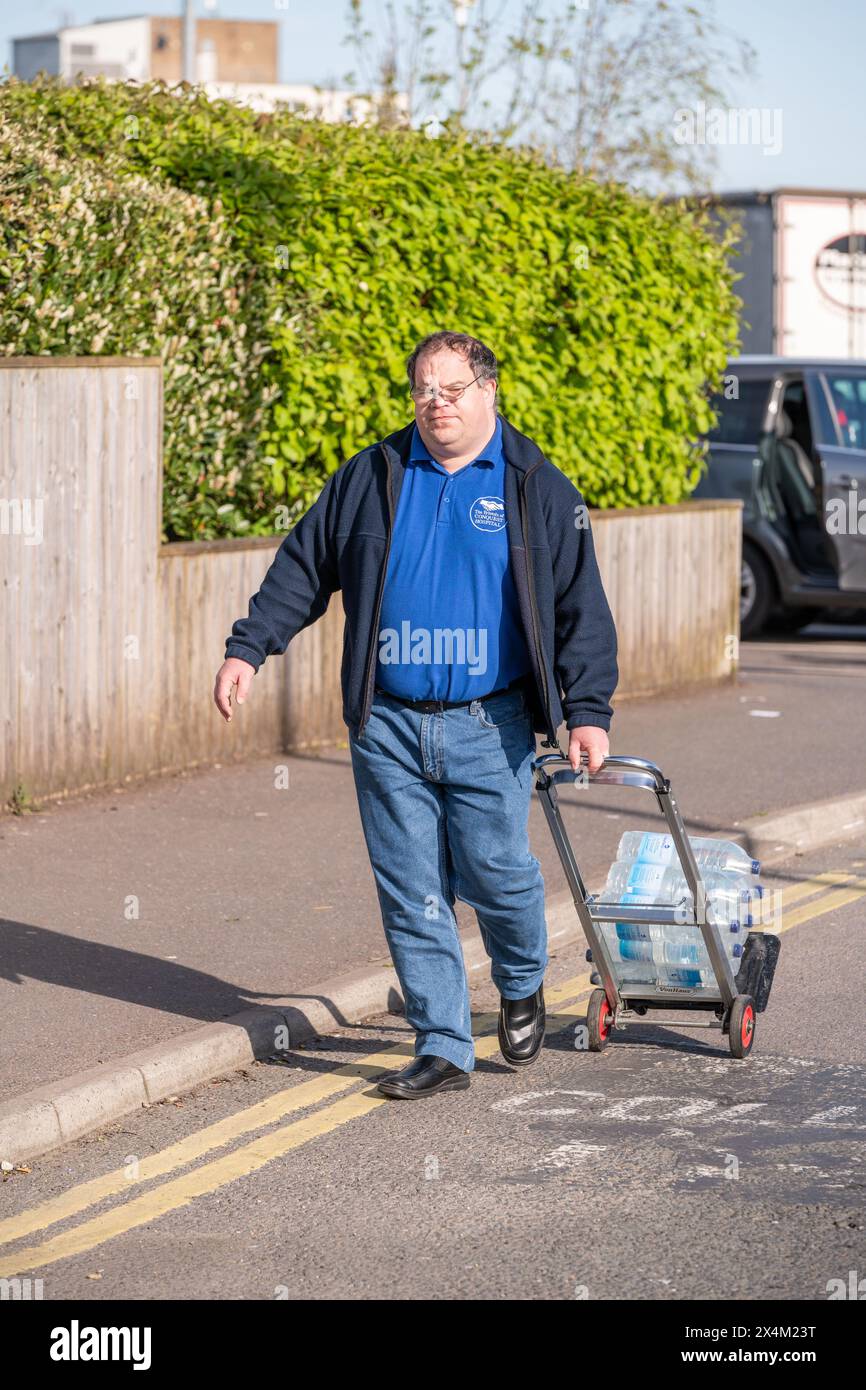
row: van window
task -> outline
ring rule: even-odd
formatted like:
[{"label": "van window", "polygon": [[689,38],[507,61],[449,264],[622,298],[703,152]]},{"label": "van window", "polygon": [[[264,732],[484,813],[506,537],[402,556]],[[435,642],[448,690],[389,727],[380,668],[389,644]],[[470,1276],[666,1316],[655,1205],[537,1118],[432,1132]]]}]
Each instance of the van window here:
[{"label": "van window", "polygon": [[[723,444],[756,445],[762,431],[771,381],[766,380],[740,380],[727,388],[728,394],[722,392],[712,394],[709,403],[718,416],[717,425],[709,431],[707,436],[710,441]],[[734,388],[737,392],[736,397],[731,393]]]},{"label": "van window", "polygon": [[852,373],[843,369],[839,372],[827,371],[823,374],[827,384],[834,421],[838,428],[842,446],[853,449],[866,450],[866,376]]},{"label": "van window", "polygon": [[[785,433],[798,444],[806,456],[811,456],[813,449],[813,438],[804,382],[800,380],[792,380],[785,385],[782,399],[780,416],[787,416],[787,429]],[[777,429],[782,425],[781,417],[777,422]]]}]

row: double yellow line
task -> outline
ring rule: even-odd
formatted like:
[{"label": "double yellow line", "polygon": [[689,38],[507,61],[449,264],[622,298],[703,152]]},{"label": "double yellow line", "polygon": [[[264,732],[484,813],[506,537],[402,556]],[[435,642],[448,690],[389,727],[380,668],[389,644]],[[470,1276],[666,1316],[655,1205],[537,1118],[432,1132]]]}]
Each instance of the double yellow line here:
[{"label": "double yellow line", "polygon": [[[828,872],[808,879],[785,890],[782,895],[784,914],[780,924],[767,927],[775,933],[781,934],[806,921],[815,919],[861,898],[866,892],[866,880],[849,873]],[[819,888],[825,889],[833,885],[840,885],[836,891],[824,892],[813,902],[792,912],[787,910],[792,904],[812,895]]]},{"label": "double yellow line", "polygon": [[[390,1101],[377,1091],[361,1087],[326,1106],[239,1147],[224,1156],[147,1191],[37,1245],[25,1247],[0,1259],[0,1277],[10,1277],[90,1250],[115,1237],[146,1224],[260,1168],[296,1148],[365,1115]],[[136,1186],[161,1178],[246,1135],[279,1123],[294,1112],[308,1109],[354,1086],[360,1078],[371,1082],[402,1059],[413,1056],[411,1043],[404,1041],[282,1092],[199,1131],[136,1164],[131,1174],[120,1169],[80,1185],[0,1223],[0,1242],[7,1244],[69,1219]],[[824,873],[787,888],[782,895],[783,909],[817,893],[817,900],[791,913],[784,911],[783,921],[770,927],[777,934],[866,896],[866,880],[844,873]],[[588,971],[545,993],[548,1008],[547,1031],[551,1035],[564,1030],[585,1014],[583,1000],[591,987]],[[473,1020],[477,1057],[486,1059],[499,1051],[495,1014],[482,1014]]]}]

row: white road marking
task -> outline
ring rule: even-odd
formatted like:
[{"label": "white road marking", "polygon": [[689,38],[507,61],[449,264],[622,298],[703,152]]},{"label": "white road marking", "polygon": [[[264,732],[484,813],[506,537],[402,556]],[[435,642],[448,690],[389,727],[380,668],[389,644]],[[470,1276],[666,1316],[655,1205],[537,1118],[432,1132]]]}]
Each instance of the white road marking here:
[{"label": "white road marking", "polygon": [[[859,1113],[859,1106],[839,1105],[804,1116],[793,1115],[789,1103],[774,1103],[773,1099],[762,1102],[744,1102],[731,1105],[706,1096],[688,1097],[659,1094],[645,1094],[621,1097],[613,1101],[605,1093],[567,1088],[551,1088],[494,1102],[490,1109],[510,1113],[519,1112],[521,1117],[560,1118],[575,1116],[604,1121],[658,1123],[666,1121],[687,1120],[699,1125],[720,1123],[780,1128],[787,1132],[804,1127],[859,1131],[866,1129],[866,1124],[854,1122],[851,1117]],[[575,1100],[577,1104],[533,1104],[557,1098]],[[605,1106],[600,1109],[593,1103],[601,1101]]]},{"label": "white road marking", "polygon": [[[805,1120],[803,1124],[811,1126],[852,1128],[849,1124],[839,1126],[835,1122],[844,1117],[857,1113],[858,1106],[836,1105],[826,1110],[820,1111]],[[855,1126],[859,1129],[863,1126]]]},{"label": "white road marking", "polygon": [[566,1143],[543,1155],[533,1165],[533,1171],[547,1168],[564,1169],[579,1166],[585,1159],[592,1158],[606,1151],[608,1146],[578,1142]]},{"label": "white road marking", "polygon": [[[698,1116],[714,1109],[717,1103],[710,1099],[701,1099],[688,1103],[670,1114],[669,1119],[686,1119]],[[726,1117],[731,1118],[729,1110]]]},{"label": "white road marking", "polygon": [[[621,1119],[626,1120],[647,1118],[636,1113],[638,1107],[655,1102],[669,1103],[672,1098],[661,1095],[645,1095],[620,1099],[600,1113],[602,1119]],[[680,1112],[676,1110],[669,1115],[655,1118],[673,1118]],[[715,1102],[711,1102],[711,1106],[715,1106]]]},{"label": "white road marking", "polygon": [[726,1119],[739,1119],[752,1111],[765,1108],[767,1102],[753,1102],[749,1103],[742,1103],[732,1107],[725,1112]]},{"label": "white road marking", "polygon": [[[805,1175],[811,1179],[824,1181],[826,1185],[843,1189],[848,1185],[838,1179],[854,1177],[855,1169],[845,1168],[827,1171],[815,1165],[786,1162],[779,1162],[770,1164],[761,1164],[756,1171],[761,1176],[767,1168],[780,1172],[798,1176]],[[692,1163],[684,1166],[676,1172],[685,1181],[693,1181],[699,1178],[718,1178],[726,1180],[725,1167],[716,1167],[708,1164]],[[748,1172],[744,1170],[744,1176],[748,1177]]]},{"label": "white road marking", "polygon": [[[560,1088],[553,1088],[545,1091],[527,1092],[517,1096],[494,1102],[491,1107],[494,1110],[508,1111],[522,1107],[530,1101],[556,1095],[572,1095],[595,1099],[605,1099],[605,1094],[600,1092],[581,1090],[564,1090]],[[538,1113],[550,1113],[546,1111]]]}]

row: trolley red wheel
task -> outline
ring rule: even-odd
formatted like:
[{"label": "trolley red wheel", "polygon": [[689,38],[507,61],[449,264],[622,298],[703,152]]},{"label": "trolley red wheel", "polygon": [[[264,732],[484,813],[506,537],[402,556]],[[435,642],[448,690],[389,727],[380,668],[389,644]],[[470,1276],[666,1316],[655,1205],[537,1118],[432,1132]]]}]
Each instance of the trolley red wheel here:
[{"label": "trolley red wheel", "polygon": [[742,1059],[749,1055],[754,1041],[756,1021],[755,1003],[751,995],[737,995],[732,1004],[728,1023],[729,1045],[731,1054],[734,1058]]},{"label": "trolley red wheel", "polygon": [[609,1041],[613,1023],[613,1014],[604,989],[595,989],[589,999],[587,1011],[588,1047],[590,1051],[598,1052],[604,1049]]}]

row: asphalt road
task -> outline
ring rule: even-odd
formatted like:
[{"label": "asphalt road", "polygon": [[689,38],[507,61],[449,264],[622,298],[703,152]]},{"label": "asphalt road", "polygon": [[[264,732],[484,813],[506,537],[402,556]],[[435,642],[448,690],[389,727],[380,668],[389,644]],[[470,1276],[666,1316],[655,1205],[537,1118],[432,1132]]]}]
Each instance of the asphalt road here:
[{"label": "asphalt road", "polygon": [[547,975],[549,1026],[545,1048],[533,1067],[515,1072],[501,1060],[495,1041],[495,992],[486,984],[473,992],[479,1060],[469,1090],[411,1103],[384,1099],[375,1089],[375,1077],[411,1055],[411,1039],[400,1016],[385,1015],[147,1110],[13,1173],[3,1184],[0,1275],[40,1278],[43,1299],[406,1300],[724,1300],[743,1305],[767,1299],[827,1301],[833,1281],[865,1273],[863,1136],[866,1131],[866,1022],[862,1008],[866,851],[850,843],[793,861],[764,880],[780,891],[781,959],[768,1011],[759,1016],[755,1049],[747,1061],[732,1061],[719,1033],[666,1026],[628,1028],[600,1055],[575,1048],[588,988],[586,963],[577,947],[558,953]]},{"label": "asphalt road", "polygon": [[[290,769],[287,789],[275,788],[274,758],[162,778],[50,806],[34,815],[0,817],[0,1011],[4,1020],[4,1046],[0,1055],[0,1097],[4,1099],[262,1002],[292,994],[387,954],[345,748],[278,759]],[[612,731],[612,751],[650,757],[671,777],[689,832],[716,833],[751,815],[866,788],[865,629],[813,628],[794,640],[742,644],[740,680],[721,688],[618,703]],[[650,823],[645,792],[595,788],[562,792],[563,815],[589,886],[603,878],[623,830]],[[550,892],[559,894],[567,886],[539,805],[532,804],[530,836]],[[473,912],[458,903],[458,924],[472,926]],[[241,717],[255,718],[254,696]]]}]

